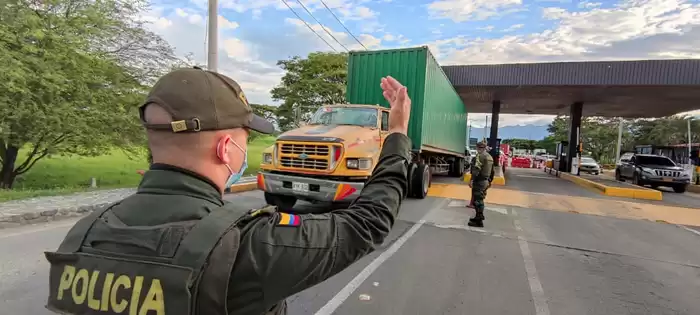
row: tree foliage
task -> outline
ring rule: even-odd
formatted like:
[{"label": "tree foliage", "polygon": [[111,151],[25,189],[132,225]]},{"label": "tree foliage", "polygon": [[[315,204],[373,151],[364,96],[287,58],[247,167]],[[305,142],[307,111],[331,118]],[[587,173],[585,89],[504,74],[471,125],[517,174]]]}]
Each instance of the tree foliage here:
[{"label": "tree foliage", "polygon": [[281,83],[271,91],[273,100],[282,102],[277,111],[277,122],[281,130],[288,130],[298,127],[300,122],[305,120],[323,104],[345,103],[345,96],[347,72],[347,54],[341,53],[329,53],[317,52],[309,54],[307,58],[297,56],[287,60],[281,60],[276,64],[286,71],[285,75],[281,78]]},{"label": "tree foliage", "polygon": [[[135,108],[143,100],[147,85],[166,71],[183,62],[174,57],[172,48],[156,35],[144,28],[144,23],[136,18],[146,8],[143,0],[108,0],[104,1],[76,0],[49,0],[45,1],[7,0],[0,5],[0,161],[2,165],[0,172],[0,188],[11,188],[15,178],[29,170],[39,160],[52,154],[68,154],[93,155],[102,153],[114,147],[133,149],[143,144],[143,138]],[[23,160],[17,161],[20,148],[28,150]]]}]

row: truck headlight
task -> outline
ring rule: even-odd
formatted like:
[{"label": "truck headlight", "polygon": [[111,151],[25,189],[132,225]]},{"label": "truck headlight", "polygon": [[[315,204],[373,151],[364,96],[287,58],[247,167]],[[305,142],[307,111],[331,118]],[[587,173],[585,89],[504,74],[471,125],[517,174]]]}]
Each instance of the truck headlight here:
[{"label": "truck headlight", "polygon": [[371,169],[372,165],[372,161],[371,159],[353,158],[348,158],[350,159],[346,159],[346,167],[349,169],[355,169],[364,170]]},{"label": "truck headlight", "polygon": [[642,167],[641,169],[643,170],[641,171],[651,174],[653,173],[653,170],[649,168],[646,168]]},{"label": "truck headlight", "polygon": [[272,162],[272,153],[263,153],[262,159],[262,163],[265,164],[271,164]]}]

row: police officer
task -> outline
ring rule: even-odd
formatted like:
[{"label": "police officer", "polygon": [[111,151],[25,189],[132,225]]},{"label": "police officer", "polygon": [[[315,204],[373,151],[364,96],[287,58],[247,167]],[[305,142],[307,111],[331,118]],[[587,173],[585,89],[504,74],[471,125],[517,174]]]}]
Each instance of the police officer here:
[{"label": "police officer", "polygon": [[406,135],[411,103],[405,87],[391,77],[382,78],[380,85],[391,108],[389,122],[390,135],[386,138],[376,167],[357,200],[349,208],[322,214],[299,215],[279,212],[272,206],[254,210],[244,209],[221,198],[225,188],[239,180],[247,165],[247,139],[251,130],[269,134],[273,132],[273,125],[253,114],[244,93],[235,81],[221,74],[196,68],[176,70],[162,77],[151,90],[145,103],[140,109],[154,163],[144,176],[135,194],[103,210],[99,210],[80,220],[70,231],[56,252],[46,252],[50,268],[48,308],[61,314],[234,315],[286,314],[286,298],[337,274],[381,245],[394,224],[401,203],[407,192],[411,142]]},{"label": "police officer", "polygon": [[474,227],[483,227],[484,213],[485,206],[484,201],[487,189],[490,187],[494,172],[493,167],[494,164],[492,156],[486,151],[486,144],[480,141],[477,145],[477,154],[473,161],[471,169],[471,179],[469,185],[472,189],[472,198],[471,203],[474,208],[476,213],[475,217],[470,219],[467,225]]}]

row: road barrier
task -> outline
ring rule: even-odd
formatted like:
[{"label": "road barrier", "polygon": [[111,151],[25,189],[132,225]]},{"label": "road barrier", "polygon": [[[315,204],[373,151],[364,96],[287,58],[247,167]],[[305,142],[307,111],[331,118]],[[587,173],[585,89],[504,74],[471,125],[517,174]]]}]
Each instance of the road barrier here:
[{"label": "road barrier", "polygon": [[531,168],[533,163],[532,159],[521,157],[514,157],[511,162],[511,166],[517,168]]}]

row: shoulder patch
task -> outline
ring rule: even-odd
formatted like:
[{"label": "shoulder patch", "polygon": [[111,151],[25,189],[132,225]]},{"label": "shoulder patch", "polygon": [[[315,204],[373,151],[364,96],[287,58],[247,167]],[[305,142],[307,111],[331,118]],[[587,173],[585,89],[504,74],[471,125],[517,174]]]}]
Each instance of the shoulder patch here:
[{"label": "shoulder patch", "polygon": [[301,223],[301,217],[297,215],[286,213],[279,212],[280,215],[279,220],[277,224],[279,226],[299,226]]}]

